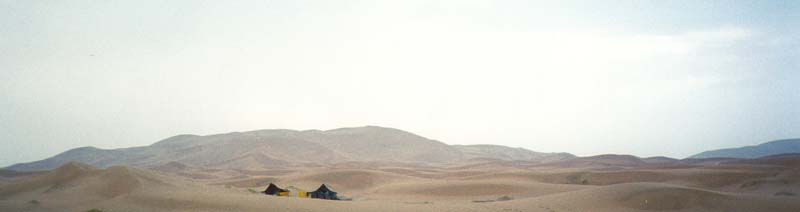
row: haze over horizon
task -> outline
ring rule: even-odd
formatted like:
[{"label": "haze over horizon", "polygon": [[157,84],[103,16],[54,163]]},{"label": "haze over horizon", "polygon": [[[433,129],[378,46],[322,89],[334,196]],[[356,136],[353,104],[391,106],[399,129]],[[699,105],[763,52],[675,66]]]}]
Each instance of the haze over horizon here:
[{"label": "haze over horizon", "polygon": [[754,145],[773,140],[800,137],[800,29],[800,1],[638,1],[594,2],[464,1],[446,0],[389,2],[259,1],[226,2],[204,1],[97,1],[0,1],[0,146],[0,167],[18,163],[39,160],[75,147],[117,148],[148,145],[179,133],[202,135],[263,129],[329,129],[370,125],[396,128],[449,144],[497,144],[543,152],[569,152],[577,155],[624,154],[681,158],[710,149]]}]

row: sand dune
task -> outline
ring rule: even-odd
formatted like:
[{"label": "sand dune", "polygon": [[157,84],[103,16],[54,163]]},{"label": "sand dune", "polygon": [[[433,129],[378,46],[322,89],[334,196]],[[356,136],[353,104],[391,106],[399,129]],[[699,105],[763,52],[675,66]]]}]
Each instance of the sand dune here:
[{"label": "sand dune", "polygon": [[[742,160],[738,163],[715,163],[711,165],[622,167],[640,163],[636,159],[625,156],[601,156],[594,163],[588,157],[566,163],[566,167],[528,166],[532,163],[503,161],[457,164],[437,166],[391,162],[350,162],[325,166],[310,165],[291,168],[247,169],[202,168],[177,162],[167,162],[144,169],[117,166],[101,169],[78,163],[70,163],[48,172],[33,174],[15,173],[25,177],[0,185],[0,211],[85,211],[92,208],[99,208],[108,211],[415,211],[589,211],[608,212],[631,211],[797,211],[800,207],[797,194],[800,194],[800,170],[789,156]],[[324,183],[344,197],[351,197],[354,201],[333,201],[267,196],[254,192],[262,190],[269,183],[276,183],[284,187],[292,186],[310,191]],[[596,169],[604,166],[622,168],[618,169]],[[575,161],[591,166],[573,166]],[[675,161],[657,158],[653,161]]]},{"label": "sand dune", "polygon": [[553,184],[522,182],[507,180],[482,180],[478,181],[468,180],[431,180],[427,181],[419,181],[393,184],[380,187],[366,195],[370,199],[397,200],[416,200],[420,201],[429,200],[460,200],[464,201],[487,200],[491,200],[505,196],[515,198],[533,197],[583,189],[590,188],[590,186]]},{"label": "sand dune", "polygon": [[[710,168],[600,171],[590,169],[573,171],[529,170],[499,166],[487,171],[476,169],[450,169],[446,167],[404,168],[386,168],[392,171],[314,167],[282,173],[278,170],[251,170],[242,172],[234,170],[205,170],[173,163],[165,167],[183,172],[236,175],[241,177],[204,181],[193,181],[167,172],[160,174],[151,171],[125,167],[95,168],[79,163],[69,163],[55,170],[0,186],[0,211],[84,211],[95,208],[111,211],[378,211],[582,211],[616,212],[623,211],[796,211],[800,206],[797,197],[790,195],[797,191],[800,172],[799,168],[763,168],[745,169],[741,167],[721,169]],[[354,197],[353,201],[333,201],[267,196],[251,192],[246,189],[261,190],[268,182],[276,182],[285,187],[289,185],[311,190],[324,182],[344,196]],[[417,177],[420,172],[442,177]]]},{"label": "sand dune", "polygon": [[[576,211],[610,212],[631,211],[643,212],[654,211],[800,211],[800,156],[796,154],[776,155],[753,159],[715,158],[678,160],[664,157],[639,158],[631,155],[604,155],[577,157],[567,154],[538,153],[529,150],[489,145],[453,146],[395,129],[375,127],[362,127],[323,131],[265,130],[204,136],[183,135],[170,138],[147,147],[107,150],[92,148],[78,148],[42,161],[14,166],[20,170],[35,170],[65,164],[53,170],[36,172],[0,171],[0,211],[84,211],[95,208],[111,211],[476,211],[533,211],[537,212]],[[270,183],[311,191],[323,183],[351,201],[336,201],[269,196],[258,193]],[[100,165],[96,167],[74,162],[66,163],[71,158]]]},{"label": "sand dune", "polygon": [[289,176],[279,181],[281,184],[292,185],[312,190],[317,188],[321,184],[329,185],[333,189],[341,191],[351,196],[357,196],[361,193],[379,186],[400,182],[411,181],[416,181],[420,179],[413,177],[384,172],[367,170],[324,170],[326,171],[312,172],[312,173]]},{"label": "sand dune", "polygon": [[279,179],[278,178],[270,177],[254,177],[256,178],[252,178],[241,180],[236,180],[224,182],[216,183],[212,183],[209,185],[223,185],[241,188],[264,188],[270,184],[271,183],[275,183],[279,181]]},{"label": "sand dune", "polygon": [[21,178],[29,177],[46,173],[45,171],[24,172],[14,171],[12,170],[0,169],[0,184],[5,183],[5,181],[10,181]]},{"label": "sand dune", "polygon": [[89,195],[110,198],[131,193],[140,187],[144,184],[162,186],[169,186],[168,183],[160,179],[160,177],[145,171],[118,166],[107,168],[109,169],[96,169],[87,165],[73,162],[65,165],[49,173],[28,179],[15,183],[0,188],[0,196],[4,196],[22,193],[70,193],[74,192],[83,195]]},{"label": "sand dune", "polygon": [[723,193],[659,183],[626,183],[551,195],[542,197],[495,203],[501,207],[505,207],[523,211],[532,208],[545,208],[549,211],[699,211],[762,211],[783,212],[796,211],[800,206],[800,202],[790,198],[769,198],[758,196],[742,195]]},{"label": "sand dune", "polygon": [[91,174],[94,169],[88,165],[74,162],[71,162],[46,174],[29,179],[25,179],[6,186],[0,188],[0,196],[8,195],[16,193],[21,193],[28,192],[42,188],[46,188],[49,191],[58,189],[64,186],[70,182]]}]

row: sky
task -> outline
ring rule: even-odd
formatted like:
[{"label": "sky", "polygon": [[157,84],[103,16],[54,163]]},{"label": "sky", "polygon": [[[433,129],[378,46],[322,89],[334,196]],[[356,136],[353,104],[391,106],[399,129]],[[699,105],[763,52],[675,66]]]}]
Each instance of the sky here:
[{"label": "sky", "polygon": [[261,129],[329,129],[373,125],[396,128],[450,144],[497,144],[545,152],[568,152],[582,156],[611,153],[682,158],[711,149],[752,145],[778,139],[800,137],[800,1],[477,1],[465,0],[355,1],[103,1],[24,1],[0,0],[0,166],[43,159],[75,147],[117,148],[148,145],[176,134],[202,135]]}]

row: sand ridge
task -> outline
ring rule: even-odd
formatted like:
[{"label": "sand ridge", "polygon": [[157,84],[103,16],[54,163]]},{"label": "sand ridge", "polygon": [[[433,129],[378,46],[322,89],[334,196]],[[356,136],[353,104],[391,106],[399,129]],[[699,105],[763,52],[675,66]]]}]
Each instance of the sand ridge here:
[{"label": "sand ridge", "polygon": [[[607,212],[630,211],[770,211],[783,212],[798,211],[798,194],[800,190],[800,168],[791,163],[776,163],[772,160],[756,160],[734,164],[696,165],[688,167],[629,167],[630,163],[608,163],[609,156],[590,166],[544,167],[517,162],[487,163],[476,167],[468,164],[438,166],[389,162],[349,163],[342,165],[255,169],[208,169],[175,162],[167,162],[149,169],[115,166],[102,169],[79,163],[68,163],[57,169],[8,182],[0,185],[0,211],[85,211],[91,208],[99,208],[108,211],[415,211],[590,211]],[[353,201],[334,201],[268,196],[258,193],[269,183],[276,183],[284,187],[291,186],[311,191],[323,183]],[[191,175],[208,175],[208,179],[195,179]],[[597,163],[613,169],[597,169]]]}]

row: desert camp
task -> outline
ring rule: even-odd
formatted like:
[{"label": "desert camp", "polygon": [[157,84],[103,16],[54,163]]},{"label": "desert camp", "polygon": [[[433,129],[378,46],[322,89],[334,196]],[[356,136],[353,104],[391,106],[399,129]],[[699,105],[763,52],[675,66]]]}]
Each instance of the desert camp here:
[{"label": "desert camp", "polygon": [[308,194],[310,198],[326,199],[333,200],[340,200],[337,196],[337,192],[335,192],[331,190],[324,184],[322,184],[318,189],[312,192],[309,192]]},{"label": "desert camp", "polygon": [[304,198],[308,198],[308,193],[306,190],[292,186],[285,187],[287,188],[285,189],[288,190],[288,194],[284,196],[297,197]]},{"label": "desert camp", "polygon": [[263,193],[267,195],[273,195],[280,196],[281,193],[284,193],[289,191],[287,190],[279,188],[276,184],[270,183],[266,189],[261,193]]},{"label": "desert camp", "polygon": [[302,189],[292,186],[290,186],[285,189],[283,189],[272,183],[270,183],[266,189],[262,193],[267,194],[265,195],[282,196],[294,197],[305,198],[324,199],[331,200],[339,200],[341,199],[337,196],[337,192],[331,190],[324,184],[314,191],[308,192]]},{"label": "desert camp", "polygon": [[[180,162],[169,162],[153,167],[102,166],[76,162],[70,162],[52,170],[31,172],[0,170],[0,211],[58,212],[63,211],[156,211],[179,212],[208,211],[305,211],[309,212],[352,211],[433,212],[443,211],[538,212],[657,212],[701,212],[742,211],[797,212],[800,205],[798,199],[800,192],[800,154],[786,154],[752,159],[698,159],[642,158],[625,155],[606,155],[560,159],[548,162],[473,161],[451,166],[388,163],[343,163],[326,166],[304,166],[254,170],[213,168]],[[513,153],[514,149],[498,151],[493,146],[477,146],[463,152],[473,154]],[[484,147],[486,151],[475,151],[479,147]]]},{"label": "desert camp", "polygon": [[0,212],[800,212],[800,0],[344,0],[244,0],[228,1],[166,0],[0,0]]}]

